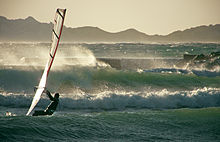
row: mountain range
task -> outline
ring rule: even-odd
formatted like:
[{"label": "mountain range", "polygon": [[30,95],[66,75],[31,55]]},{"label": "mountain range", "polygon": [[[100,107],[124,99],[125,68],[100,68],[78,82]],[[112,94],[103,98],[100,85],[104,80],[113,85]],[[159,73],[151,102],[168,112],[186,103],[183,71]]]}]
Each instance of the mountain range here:
[{"label": "mountain range", "polygon": [[[195,27],[181,31],[176,31],[171,33],[167,35],[149,35],[139,31],[135,29],[127,29],[127,30],[114,33],[108,32],[96,27],[85,26],[85,27],[72,28],[64,26],[62,36],[62,41],[67,42],[141,42],[146,43],[159,42],[163,43],[182,42],[220,42],[220,23],[215,25],[211,25],[207,26],[206,25]],[[41,41],[46,42],[51,40],[52,29],[53,25],[52,23],[41,23],[36,20],[32,17],[28,17],[25,19],[16,19],[12,20],[2,16],[0,16],[0,41]]]}]

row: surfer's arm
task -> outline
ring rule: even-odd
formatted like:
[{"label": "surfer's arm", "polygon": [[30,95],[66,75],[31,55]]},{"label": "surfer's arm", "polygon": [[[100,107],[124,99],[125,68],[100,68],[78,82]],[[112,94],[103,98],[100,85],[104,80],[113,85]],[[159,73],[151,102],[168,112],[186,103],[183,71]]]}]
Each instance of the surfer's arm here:
[{"label": "surfer's arm", "polygon": [[54,99],[50,92],[47,90],[46,89],[46,94],[47,94],[51,101],[55,100]]}]

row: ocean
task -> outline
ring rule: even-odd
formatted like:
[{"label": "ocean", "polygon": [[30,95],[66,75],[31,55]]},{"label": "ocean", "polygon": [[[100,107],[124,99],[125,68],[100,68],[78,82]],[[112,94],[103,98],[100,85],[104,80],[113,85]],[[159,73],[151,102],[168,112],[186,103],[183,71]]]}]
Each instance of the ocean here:
[{"label": "ocean", "polygon": [[[53,93],[60,92],[60,102],[56,112],[51,116],[42,116],[34,117],[25,115],[29,108],[34,95],[34,87],[37,86],[46,63],[50,45],[50,43],[22,42],[24,43],[8,42],[7,43],[1,42],[0,48],[0,141],[87,141],[91,142],[114,141],[118,142],[139,141],[220,141],[220,78],[219,57],[214,56],[220,49],[220,44],[208,43],[145,44],[139,43],[61,43],[58,50],[54,63],[47,82],[47,89]],[[44,110],[50,102],[44,93],[35,110]],[[186,59],[186,55],[200,55],[199,58]]]}]

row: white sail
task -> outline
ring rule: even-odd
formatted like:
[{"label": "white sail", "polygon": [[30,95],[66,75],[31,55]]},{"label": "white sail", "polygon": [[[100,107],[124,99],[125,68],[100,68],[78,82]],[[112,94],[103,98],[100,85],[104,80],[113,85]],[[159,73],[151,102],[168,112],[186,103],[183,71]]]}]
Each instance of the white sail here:
[{"label": "white sail", "polygon": [[49,54],[49,58],[46,65],[42,76],[38,86],[34,97],[31,105],[26,115],[29,115],[36,105],[40,99],[41,96],[46,86],[47,80],[48,75],[50,70],[56,53],[59,43],[63,26],[66,10],[67,9],[57,9],[55,16],[54,22],[54,26],[52,32],[53,30],[52,37],[52,43],[51,48]]}]

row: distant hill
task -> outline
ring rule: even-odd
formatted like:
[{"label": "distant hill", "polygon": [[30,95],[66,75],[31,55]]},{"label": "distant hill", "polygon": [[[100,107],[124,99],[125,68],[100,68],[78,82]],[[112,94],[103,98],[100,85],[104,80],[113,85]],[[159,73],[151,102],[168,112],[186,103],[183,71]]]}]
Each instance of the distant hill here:
[{"label": "distant hill", "polygon": [[[138,31],[134,29],[129,29],[121,32],[113,33],[107,32],[97,27],[90,27],[88,26],[84,27],[72,28],[64,27],[62,35],[62,41],[71,42],[147,42],[145,43],[154,42],[220,42],[220,24],[216,24],[218,25],[201,26],[188,29],[181,31],[176,31],[167,35],[163,36],[159,35],[148,35],[144,33]],[[0,41],[51,41],[51,36],[53,24],[51,23],[41,23],[36,20],[32,17],[29,17],[25,19],[20,19],[10,20],[0,15]]]}]

